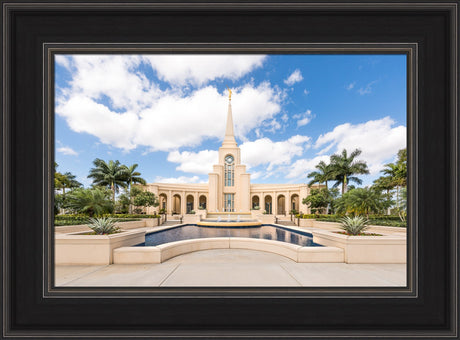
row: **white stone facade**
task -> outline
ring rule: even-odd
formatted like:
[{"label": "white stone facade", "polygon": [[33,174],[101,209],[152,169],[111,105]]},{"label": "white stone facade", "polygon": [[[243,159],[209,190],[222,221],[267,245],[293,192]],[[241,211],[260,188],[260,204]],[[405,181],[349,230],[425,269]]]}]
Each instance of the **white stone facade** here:
[{"label": "white stone facade", "polygon": [[183,215],[195,211],[205,210],[209,213],[235,213],[242,214],[249,213],[259,206],[260,213],[265,210],[268,214],[279,215],[289,215],[290,211],[294,209],[303,213],[309,213],[310,209],[301,200],[309,195],[310,190],[307,184],[250,184],[250,174],[246,172],[246,166],[241,163],[241,153],[234,136],[231,100],[228,107],[226,130],[225,137],[219,151],[218,164],[213,166],[213,170],[209,175],[208,184],[177,184],[157,183],[147,184],[147,189],[159,197],[160,206],[155,208],[148,208],[147,213],[157,212],[161,209],[165,209],[168,215],[178,214]]}]

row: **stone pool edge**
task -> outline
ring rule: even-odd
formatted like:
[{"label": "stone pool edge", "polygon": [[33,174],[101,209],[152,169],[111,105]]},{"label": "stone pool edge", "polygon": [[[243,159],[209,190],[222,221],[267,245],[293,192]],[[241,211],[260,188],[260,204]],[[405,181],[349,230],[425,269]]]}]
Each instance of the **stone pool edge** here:
[{"label": "stone pool edge", "polygon": [[194,239],[172,242],[156,246],[136,247],[122,247],[113,250],[113,264],[136,264],[161,263],[180,255],[202,250],[223,249],[241,249],[261,251],[273,253],[289,258],[295,262],[304,263],[318,262],[339,263],[344,263],[344,253],[343,249],[336,247],[304,247],[287,243],[276,241],[260,239],[235,237],[221,237],[217,238]]}]

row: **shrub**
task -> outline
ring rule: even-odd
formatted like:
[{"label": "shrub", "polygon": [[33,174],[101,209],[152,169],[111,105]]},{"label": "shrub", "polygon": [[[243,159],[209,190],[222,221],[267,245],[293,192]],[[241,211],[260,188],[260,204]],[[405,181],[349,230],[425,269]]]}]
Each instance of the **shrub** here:
[{"label": "shrub", "polygon": [[348,217],[350,216],[347,216],[340,218],[341,227],[347,234],[352,235],[358,235],[368,228],[369,220],[364,217],[360,216]]},{"label": "shrub", "polygon": [[67,208],[75,212],[86,214],[90,217],[97,216],[113,211],[113,204],[110,198],[110,191],[103,188],[96,188],[86,189],[78,188],[69,193],[66,198],[65,208]]},{"label": "shrub", "polygon": [[195,214],[195,212],[196,211],[192,210],[191,209],[190,214]]},{"label": "shrub", "polygon": [[258,206],[254,206],[252,210],[258,210],[261,208]]},{"label": "shrub", "polygon": [[304,215],[300,215],[299,214],[300,218],[305,219],[314,219],[318,216],[314,214],[302,214]]},{"label": "shrub", "polygon": [[158,218],[161,216],[154,214],[155,215],[139,214],[104,214],[103,217],[108,217],[121,219],[130,218]]},{"label": "shrub", "polygon": [[111,234],[119,232],[121,230],[115,225],[116,221],[114,219],[105,217],[101,217],[103,218],[90,218],[88,222],[88,227],[92,229],[97,235]]}]

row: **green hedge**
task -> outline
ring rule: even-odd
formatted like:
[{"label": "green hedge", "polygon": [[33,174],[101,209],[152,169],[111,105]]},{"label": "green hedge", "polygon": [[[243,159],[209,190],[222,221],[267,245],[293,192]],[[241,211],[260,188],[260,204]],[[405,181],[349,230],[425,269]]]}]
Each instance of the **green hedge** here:
[{"label": "green hedge", "polygon": [[[369,215],[370,224],[375,225],[386,226],[403,227],[407,227],[407,223],[400,220],[399,216],[389,215]],[[338,222],[342,216],[338,215],[324,215],[306,214],[301,215],[296,215],[297,218],[308,219],[315,219],[319,221],[330,222]]]},{"label": "green hedge", "polygon": [[[83,220],[79,219],[71,220],[73,219],[59,220],[55,220],[54,223],[55,226],[59,226],[78,225],[83,225],[88,224],[88,217],[85,217],[87,218]],[[129,218],[116,218],[115,221],[118,222],[125,222],[134,221],[138,221],[141,219]]]},{"label": "green hedge", "polygon": [[89,217],[86,215],[56,215],[54,219],[56,220],[54,221],[87,221]]},{"label": "green hedge", "polygon": [[316,215],[314,214],[301,214],[303,215],[298,214],[297,213],[296,218],[309,219],[315,219],[316,217]]},{"label": "green hedge", "polygon": [[103,217],[122,218],[159,218],[160,216],[161,215],[156,215],[138,214],[104,214]]},{"label": "green hedge", "polygon": [[[88,223],[89,216],[80,214],[78,215],[59,215],[55,216],[54,225],[56,226],[79,225],[83,225]],[[159,215],[154,215],[132,214],[106,214],[102,217],[109,217],[113,218],[118,222],[137,221],[142,218],[159,218]]]}]

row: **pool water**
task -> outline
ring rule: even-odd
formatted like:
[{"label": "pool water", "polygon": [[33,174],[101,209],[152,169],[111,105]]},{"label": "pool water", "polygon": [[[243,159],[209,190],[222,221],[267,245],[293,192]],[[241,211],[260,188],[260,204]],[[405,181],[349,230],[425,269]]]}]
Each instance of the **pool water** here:
[{"label": "pool water", "polygon": [[322,246],[313,242],[312,234],[308,233],[293,231],[276,226],[270,225],[264,225],[260,227],[242,228],[207,227],[192,225],[187,225],[156,232],[146,234],[145,238],[145,242],[137,246],[153,246],[176,241],[193,239],[223,237],[234,237],[255,238],[278,241],[289,243],[301,246]]}]

